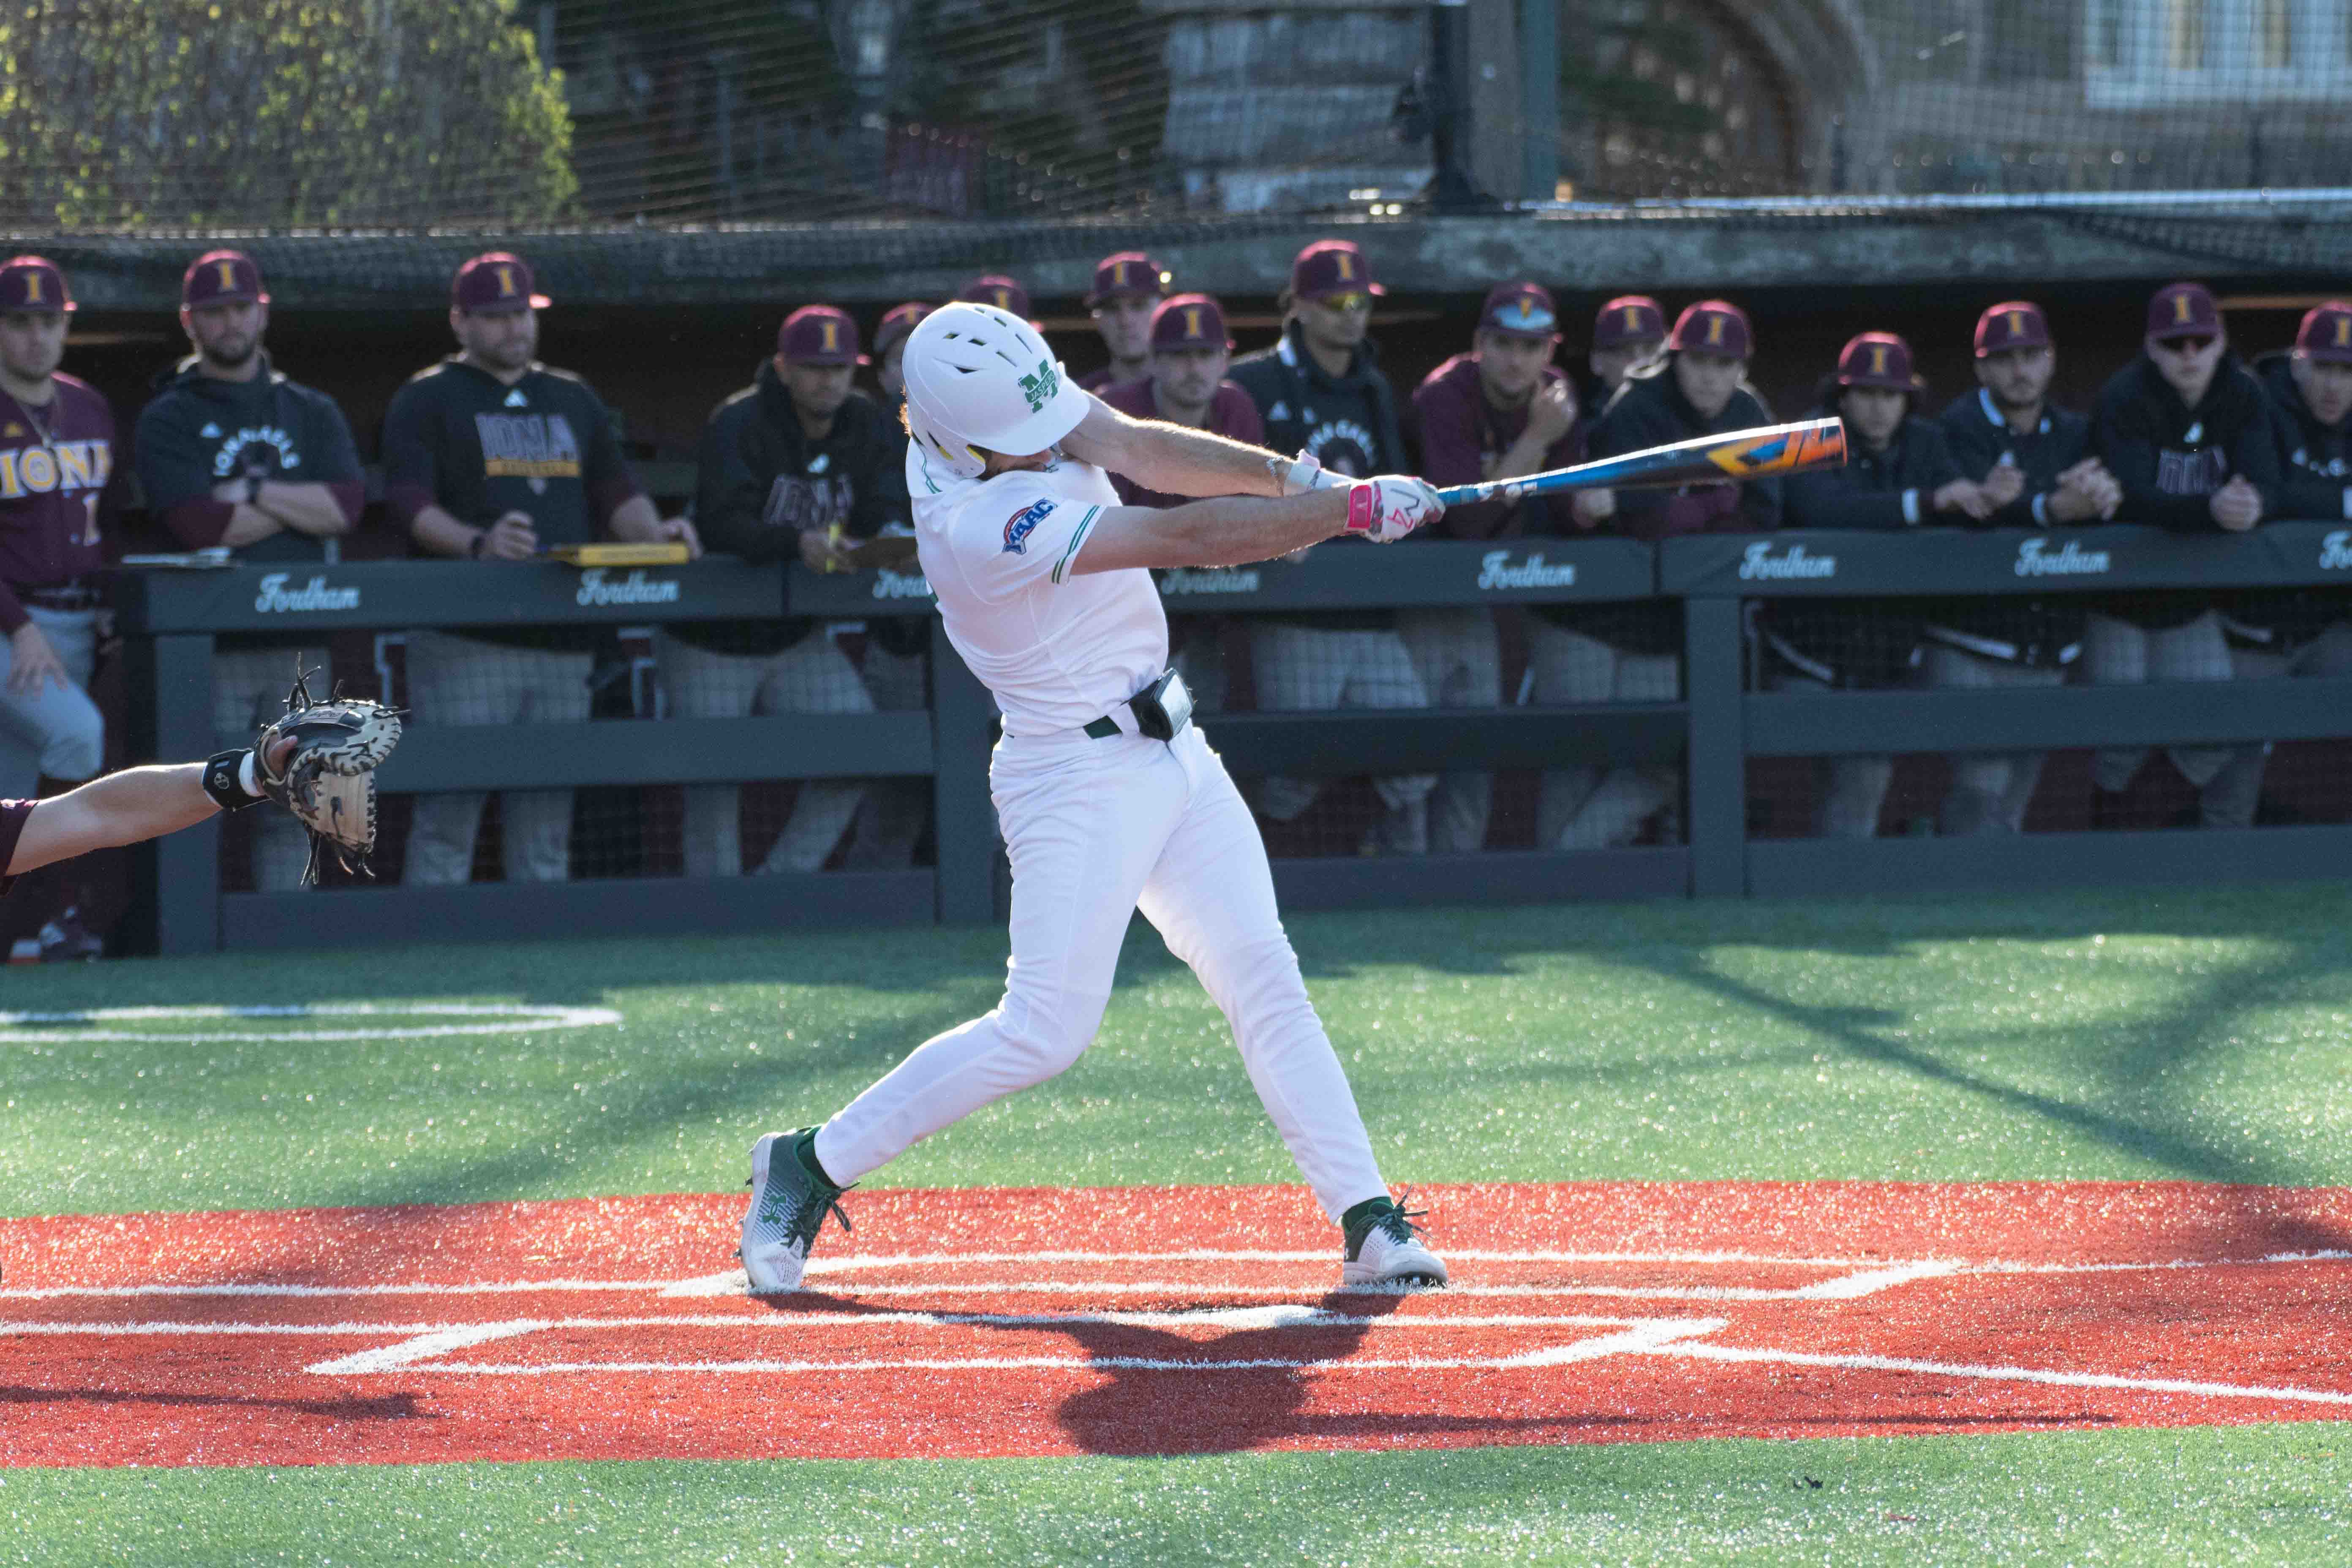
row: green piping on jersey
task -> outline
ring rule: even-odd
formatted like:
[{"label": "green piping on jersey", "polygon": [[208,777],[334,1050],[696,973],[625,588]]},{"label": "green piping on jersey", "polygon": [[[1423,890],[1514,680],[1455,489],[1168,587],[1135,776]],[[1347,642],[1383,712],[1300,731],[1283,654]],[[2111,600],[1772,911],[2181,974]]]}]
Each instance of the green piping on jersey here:
[{"label": "green piping on jersey", "polygon": [[1062,580],[1066,568],[1077,551],[1092,523],[1103,509],[1098,505],[1091,508],[1074,531],[1066,548],[1052,571],[1050,581],[1057,585]]}]

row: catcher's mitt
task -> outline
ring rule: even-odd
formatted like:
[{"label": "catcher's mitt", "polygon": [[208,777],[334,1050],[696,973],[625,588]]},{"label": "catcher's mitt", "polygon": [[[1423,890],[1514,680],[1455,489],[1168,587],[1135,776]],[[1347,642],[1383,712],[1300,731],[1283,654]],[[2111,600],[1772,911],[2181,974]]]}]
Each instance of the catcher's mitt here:
[{"label": "catcher's mitt", "polygon": [[[367,863],[376,835],[376,793],[373,772],[390,754],[403,732],[399,712],[370,700],[343,698],[339,689],[329,701],[316,702],[310,695],[306,675],[299,670],[283,716],[264,727],[255,744],[256,775],[268,797],[288,807],[310,833],[311,856],[304,876],[305,884],[316,884],[323,854],[330,847],[344,868],[373,874]],[[278,741],[289,737],[294,742],[280,769],[273,771],[268,761]]]}]

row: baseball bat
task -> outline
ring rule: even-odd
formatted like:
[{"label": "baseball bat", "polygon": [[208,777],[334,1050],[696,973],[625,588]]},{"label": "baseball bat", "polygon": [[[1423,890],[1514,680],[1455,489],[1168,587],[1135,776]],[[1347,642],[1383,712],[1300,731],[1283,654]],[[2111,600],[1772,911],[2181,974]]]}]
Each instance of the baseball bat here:
[{"label": "baseball bat", "polygon": [[1737,480],[1843,466],[1847,459],[1846,436],[1841,419],[1829,417],[1704,437],[1536,474],[1445,488],[1437,494],[1449,506],[1528,497],[1577,489],[1622,487],[1664,487],[1727,479]]}]

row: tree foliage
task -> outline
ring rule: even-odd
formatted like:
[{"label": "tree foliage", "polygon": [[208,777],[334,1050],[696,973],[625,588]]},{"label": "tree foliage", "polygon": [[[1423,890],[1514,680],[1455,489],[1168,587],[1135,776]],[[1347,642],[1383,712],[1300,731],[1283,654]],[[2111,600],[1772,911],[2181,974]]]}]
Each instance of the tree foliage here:
[{"label": "tree foliage", "polygon": [[510,0],[15,0],[0,8],[0,221],[18,229],[78,231],[173,228],[409,227],[510,224],[562,216],[577,189],[570,163],[570,124],[558,78],[541,69],[532,38],[514,24]]}]

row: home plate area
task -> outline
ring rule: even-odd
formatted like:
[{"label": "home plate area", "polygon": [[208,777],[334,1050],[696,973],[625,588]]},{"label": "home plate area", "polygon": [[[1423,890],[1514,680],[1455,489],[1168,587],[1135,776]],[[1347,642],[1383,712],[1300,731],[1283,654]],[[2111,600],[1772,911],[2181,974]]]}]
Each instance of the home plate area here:
[{"label": "home plate area", "polygon": [[1337,1237],[1301,1192],[1280,1188],[877,1191],[851,1197],[854,1237],[828,1227],[802,1292],[752,1299],[730,1264],[741,1199],[693,1195],[383,1209],[51,1217],[0,1222],[1,1464],[168,1465],[771,1457],[863,1458],[1441,1447],[2328,1419],[2352,1416],[2352,1191],[2143,1184],[1932,1185],[1824,1183],[1467,1185],[1415,1192],[1456,1284],[1437,1293],[1339,1293]]}]

